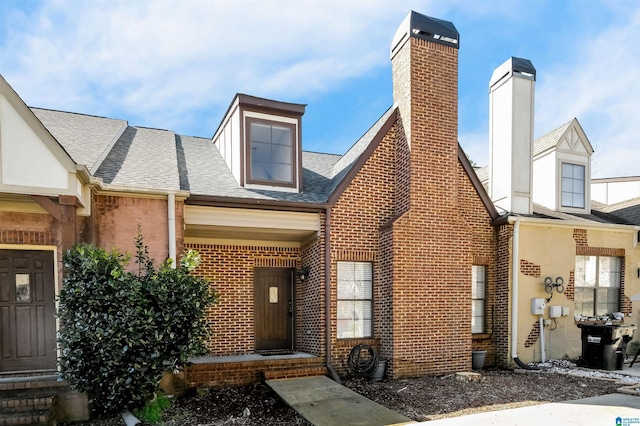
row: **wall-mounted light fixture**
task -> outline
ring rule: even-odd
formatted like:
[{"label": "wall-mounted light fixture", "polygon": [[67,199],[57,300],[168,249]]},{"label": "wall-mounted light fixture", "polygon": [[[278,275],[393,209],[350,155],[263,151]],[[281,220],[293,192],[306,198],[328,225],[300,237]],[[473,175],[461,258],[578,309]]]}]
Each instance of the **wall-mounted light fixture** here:
[{"label": "wall-mounted light fixture", "polygon": [[309,267],[304,267],[297,271],[296,270],[296,275],[298,279],[302,282],[303,282],[308,278],[309,272],[310,271]]}]

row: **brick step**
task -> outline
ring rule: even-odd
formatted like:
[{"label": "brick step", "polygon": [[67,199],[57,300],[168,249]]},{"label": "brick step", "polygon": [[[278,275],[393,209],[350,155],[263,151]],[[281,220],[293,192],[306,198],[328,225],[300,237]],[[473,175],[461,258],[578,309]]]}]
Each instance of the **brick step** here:
[{"label": "brick step", "polygon": [[45,410],[51,408],[55,397],[61,388],[42,388],[26,390],[10,391],[0,391],[0,415],[21,412],[27,412],[35,410]]},{"label": "brick step", "polygon": [[68,386],[66,382],[59,379],[58,375],[37,375],[35,376],[5,377],[0,378],[0,426],[17,425],[47,425],[56,424],[53,414],[54,399],[59,393],[67,390]]},{"label": "brick step", "polygon": [[51,420],[51,410],[39,410],[26,413],[0,414],[0,426],[14,426],[18,425],[23,426],[42,426],[54,424]]},{"label": "brick step", "polygon": [[315,376],[326,376],[328,372],[327,368],[322,365],[308,365],[301,367],[295,367],[275,368],[263,371],[264,376],[264,380],[270,380],[291,378]]},{"label": "brick step", "polygon": [[4,378],[0,378],[0,392],[5,391],[27,389],[66,387],[68,384],[64,381],[59,379],[59,375],[48,375],[46,376],[14,377]]}]

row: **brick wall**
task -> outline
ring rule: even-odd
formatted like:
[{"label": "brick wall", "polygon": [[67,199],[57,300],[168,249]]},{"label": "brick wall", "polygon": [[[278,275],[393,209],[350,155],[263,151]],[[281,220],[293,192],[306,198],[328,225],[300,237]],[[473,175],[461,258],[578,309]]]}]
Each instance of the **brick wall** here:
[{"label": "brick wall", "polygon": [[[207,346],[213,355],[227,355],[255,353],[254,330],[254,267],[300,268],[301,264],[300,249],[288,247],[271,247],[228,245],[211,245],[186,243],[184,248],[198,250],[203,260],[194,273],[207,278],[220,296],[219,303],[211,307],[208,312],[208,320],[212,334]],[[299,280],[294,289],[296,299],[302,291]],[[296,319],[301,317],[301,312],[296,312]]]},{"label": "brick wall", "polygon": [[513,224],[504,224],[496,227],[497,237],[496,272],[496,291],[495,295],[496,307],[494,325],[495,347],[495,359],[496,365],[503,368],[508,368],[511,362],[510,351],[510,333],[509,324],[511,312],[510,293],[510,258],[513,229]]},{"label": "brick wall", "polygon": [[[488,291],[491,304],[495,288],[495,232],[490,223],[490,216],[458,160],[457,125],[457,49],[412,38],[393,59],[394,97],[400,108],[397,121],[332,208],[331,226],[332,362],[342,373],[349,350],[361,339],[336,340],[336,263],[341,260],[361,260],[374,262],[374,337],[363,341],[378,349],[383,357],[389,359],[388,374],[393,377],[404,377],[469,369],[471,365],[471,267],[474,260],[488,267]],[[489,334],[479,337],[474,347],[489,348],[492,342]]]},{"label": "brick wall", "polygon": [[461,184],[457,153],[457,95],[458,51],[454,48],[411,37],[392,60],[394,88],[394,99],[399,108],[398,133],[406,135],[409,149],[410,175],[401,177],[409,180],[409,210],[393,223],[393,270],[392,274],[393,320],[393,357],[390,371],[394,377],[401,377],[469,369],[471,363],[470,300],[471,291],[472,233],[463,223],[460,212],[459,193]]},{"label": "brick wall", "polygon": [[[377,341],[369,339],[350,339],[338,340],[336,328],[337,284],[337,261],[358,261],[373,262],[373,288],[374,306],[373,319],[374,335],[389,337],[389,310],[388,284],[388,272],[380,267],[383,263],[389,267],[381,258],[381,243],[384,239],[380,229],[391,220],[395,212],[395,188],[393,184],[395,177],[395,133],[393,127],[380,142],[378,146],[340,197],[331,210],[331,268],[330,272],[331,286],[331,363],[343,375],[346,371],[346,361],[351,348],[361,342],[377,345]],[[390,357],[389,349],[383,348],[382,357]]]},{"label": "brick wall", "polygon": [[310,267],[309,277],[303,283],[297,282],[296,287],[296,335],[296,348],[301,351],[323,357],[325,353],[325,283],[324,279],[325,273],[324,261],[325,253],[325,214],[320,215],[321,230],[319,237],[301,248],[301,267]]},{"label": "brick wall", "polygon": [[[138,223],[140,225],[145,244],[149,247],[150,256],[157,265],[165,261],[169,255],[167,216],[167,198],[141,198],[105,195],[96,195],[94,203],[94,236],[96,244],[108,250],[115,248],[122,252],[128,252],[134,255],[136,251],[134,241],[138,231]],[[177,255],[181,254],[183,246],[183,234],[184,212],[183,202],[176,200],[176,225]],[[134,268],[133,263],[129,268]]]}]

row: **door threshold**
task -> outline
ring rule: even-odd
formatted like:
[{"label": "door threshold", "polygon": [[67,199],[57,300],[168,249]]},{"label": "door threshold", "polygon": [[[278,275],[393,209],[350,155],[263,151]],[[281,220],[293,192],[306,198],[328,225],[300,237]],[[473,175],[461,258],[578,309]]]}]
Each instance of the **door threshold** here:
[{"label": "door threshold", "polygon": [[292,350],[288,349],[290,350],[284,349],[286,350],[266,350],[256,351],[257,354],[264,356],[270,356],[287,355],[291,355],[296,353],[296,351]]}]

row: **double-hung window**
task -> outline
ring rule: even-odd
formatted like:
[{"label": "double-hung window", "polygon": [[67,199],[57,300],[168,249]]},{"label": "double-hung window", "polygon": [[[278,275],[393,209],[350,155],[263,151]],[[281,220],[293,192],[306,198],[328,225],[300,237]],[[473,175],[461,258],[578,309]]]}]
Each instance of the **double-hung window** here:
[{"label": "double-hung window", "polygon": [[372,322],[373,306],[373,281],[372,264],[368,262],[341,262],[337,263],[337,338],[365,338],[373,336]]},{"label": "double-hung window", "polygon": [[562,163],[562,176],[561,199],[561,203],[562,207],[585,208],[585,166],[581,165],[566,163]]},{"label": "double-hung window", "polygon": [[575,313],[587,316],[599,316],[619,311],[619,306],[622,262],[621,258],[600,256],[577,256],[575,271]]},{"label": "double-hung window", "polygon": [[485,333],[485,308],[486,272],[486,266],[476,265],[472,265],[472,314],[471,323],[472,333]]}]

